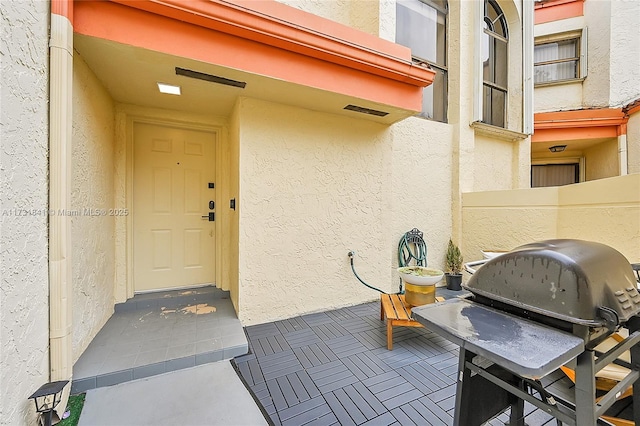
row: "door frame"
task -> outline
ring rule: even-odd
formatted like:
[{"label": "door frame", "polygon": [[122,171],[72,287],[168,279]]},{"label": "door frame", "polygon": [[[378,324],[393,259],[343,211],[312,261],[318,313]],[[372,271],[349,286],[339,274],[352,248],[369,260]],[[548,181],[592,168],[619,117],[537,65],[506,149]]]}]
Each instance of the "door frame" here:
[{"label": "door frame", "polygon": [[[190,130],[208,131],[215,135],[216,170],[215,176],[216,186],[221,180],[221,170],[219,166],[219,154],[221,147],[226,143],[227,125],[225,119],[206,117],[202,115],[133,106],[118,106],[116,114],[116,138],[115,205],[124,205],[130,214],[124,216],[116,217],[116,233],[115,237],[116,267],[114,282],[114,293],[115,303],[123,302],[134,296],[135,290],[133,276],[134,261],[133,256],[133,217],[131,213],[133,206],[134,138],[134,123],[140,123],[170,126]],[[215,265],[215,281],[219,284],[221,270],[219,262],[222,238],[220,214],[216,208],[216,254],[214,259]],[[221,205],[222,188],[217,186],[215,200],[217,206]]]}]

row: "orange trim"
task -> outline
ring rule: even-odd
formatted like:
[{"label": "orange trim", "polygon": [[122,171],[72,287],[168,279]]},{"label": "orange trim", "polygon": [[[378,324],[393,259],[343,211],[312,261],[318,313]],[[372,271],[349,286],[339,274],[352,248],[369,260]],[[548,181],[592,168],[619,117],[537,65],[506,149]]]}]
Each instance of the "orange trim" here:
[{"label": "orange trim", "polygon": [[626,134],[626,124],[629,116],[620,108],[614,109],[597,109],[566,111],[547,112],[534,114],[534,133],[532,137],[532,142],[545,142],[559,140],[572,140],[616,137],[622,134]]},{"label": "orange trim", "polygon": [[[436,72],[411,64],[409,49],[309,14],[304,13],[304,18],[309,18],[314,26],[324,25],[324,34],[311,28],[270,16],[220,0],[202,1],[168,0],[164,2],[116,0],[117,1],[76,1],[74,30],[78,33],[215,64],[258,74],[414,111],[420,111],[422,88],[431,84]],[[253,6],[264,8],[266,3],[272,5],[277,13],[283,6],[290,14],[298,16],[301,11],[291,12],[290,8],[270,0],[249,3]]]},{"label": "orange trim", "polygon": [[600,127],[578,128],[568,128],[546,129],[539,130],[537,128],[531,138],[532,143],[556,141],[565,141],[589,139],[612,138],[619,136],[618,133],[618,126],[614,126],[610,127]]},{"label": "orange trim", "polygon": [[627,133],[627,124],[625,123],[619,126],[618,125],[618,129],[617,136],[626,135]]},{"label": "orange trim", "polygon": [[51,13],[59,15],[66,17],[73,25],[73,0],[51,0]]},{"label": "orange trim", "polygon": [[552,0],[544,1],[536,2],[534,8],[535,12],[535,24],[540,24],[584,15],[583,10],[584,0]]}]

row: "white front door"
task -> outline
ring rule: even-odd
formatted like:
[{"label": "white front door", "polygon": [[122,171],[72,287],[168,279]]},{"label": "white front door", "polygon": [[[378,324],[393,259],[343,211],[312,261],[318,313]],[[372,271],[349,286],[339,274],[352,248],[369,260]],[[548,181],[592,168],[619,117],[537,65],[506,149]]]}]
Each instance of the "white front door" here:
[{"label": "white front door", "polygon": [[214,211],[209,204],[215,201],[215,133],[153,124],[134,123],[133,210],[133,274],[135,291],[140,292],[205,284],[213,284],[215,280],[215,222],[203,217]]}]

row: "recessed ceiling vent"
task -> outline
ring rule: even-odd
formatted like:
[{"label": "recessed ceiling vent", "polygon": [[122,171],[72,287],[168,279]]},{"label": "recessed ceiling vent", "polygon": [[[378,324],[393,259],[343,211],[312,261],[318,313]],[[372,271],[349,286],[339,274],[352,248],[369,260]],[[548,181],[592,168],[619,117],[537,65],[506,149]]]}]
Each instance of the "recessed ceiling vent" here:
[{"label": "recessed ceiling vent", "polygon": [[175,69],[176,75],[179,75],[211,82],[241,88],[245,88],[247,82],[242,82],[208,74],[182,68],[176,67]]},{"label": "recessed ceiling vent", "polygon": [[383,117],[389,114],[387,113],[389,112],[380,111],[354,105],[348,105],[344,107],[344,109],[361,113],[373,115]]}]

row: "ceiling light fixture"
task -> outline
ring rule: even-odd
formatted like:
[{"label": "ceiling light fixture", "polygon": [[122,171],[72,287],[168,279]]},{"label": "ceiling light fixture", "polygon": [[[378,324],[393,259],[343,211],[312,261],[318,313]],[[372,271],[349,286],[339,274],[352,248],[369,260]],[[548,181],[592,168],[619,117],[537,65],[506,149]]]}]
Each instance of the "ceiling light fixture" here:
[{"label": "ceiling light fixture", "polygon": [[181,95],[181,90],[180,86],[177,86],[163,83],[157,82],[158,88],[161,93],[176,95]]},{"label": "ceiling light fixture", "polygon": [[554,145],[549,148],[550,151],[554,153],[558,152],[562,152],[566,149],[567,145]]}]

